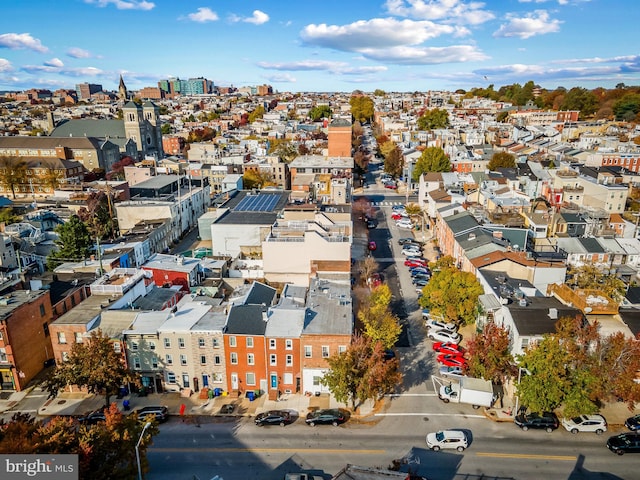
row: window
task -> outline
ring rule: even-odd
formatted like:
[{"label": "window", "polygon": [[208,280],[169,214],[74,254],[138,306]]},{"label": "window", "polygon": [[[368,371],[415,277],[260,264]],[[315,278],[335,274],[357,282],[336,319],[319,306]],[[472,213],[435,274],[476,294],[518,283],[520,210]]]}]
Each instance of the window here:
[{"label": "window", "polygon": [[237,353],[233,352],[230,355],[230,363],[233,364],[237,364],[238,362],[238,360]]},{"label": "window", "polygon": [[255,381],[255,374],[250,372],[246,373],[246,385],[254,386],[256,384]]},{"label": "window", "polygon": [[205,355],[201,355],[200,358],[200,363],[203,365],[207,364],[206,363],[206,357]]},{"label": "window", "polygon": [[0,341],[4,340],[3,332],[0,331]]},{"label": "window", "polygon": [[522,338],[521,341],[521,346],[522,350],[525,350],[529,345],[529,339],[527,338]]},{"label": "window", "polygon": [[156,356],[157,355],[153,355],[151,360],[151,364],[153,369],[157,369],[158,367],[158,360]]},{"label": "window", "polygon": [[63,332],[59,332],[57,333],[58,343],[61,344],[65,344],[67,343],[66,338],[66,334]]},{"label": "window", "polygon": [[134,357],[133,360],[133,368],[139,370],[141,367],[140,360],[138,357]]},{"label": "window", "polygon": [[132,341],[131,346],[131,350],[133,351],[137,351],[138,349],[138,341]]},{"label": "window", "polygon": [[293,366],[293,355],[286,355],[286,366]]},{"label": "window", "polygon": [[46,313],[44,304],[40,304],[39,308],[41,317],[45,316],[45,312]]},{"label": "window", "polygon": [[269,359],[270,357],[270,365],[274,366],[277,365],[277,356],[274,354],[270,354]]},{"label": "window", "polygon": [[214,355],[214,365],[221,365],[221,356],[219,355]]},{"label": "window", "polygon": [[174,373],[172,372],[166,372],[167,378],[167,383],[170,384],[175,384],[176,382],[176,378]]},{"label": "window", "polygon": [[180,348],[185,348],[185,343],[184,338],[178,338],[179,349]]},{"label": "window", "polygon": [[283,377],[283,383],[286,385],[292,385],[293,383],[293,374],[291,373],[285,373]]},{"label": "window", "polygon": [[204,348],[205,346],[205,339],[203,338],[199,338],[198,340],[198,344],[200,348]]},{"label": "window", "polygon": [[165,359],[166,366],[167,365],[172,365],[173,363],[172,355],[170,354],[166,354]]},{"label": "window", "polygon": [[320,386],[321,379],[322,377],[317,376],[313,376],[313,385],[316,386]]},{"label": "window", "polygon": [[346,346],[344,345],[340,345],[338,348],[338,352],[341,354],[346,352]]},{"label": "window", "polygon": [[250,353],[247,356],[247,364],[250,365],[254,365],[254,354]]},{"label": "window", "polygon": [[7,362],[6,348],[0,348],[0,362]]},{"label": "window", "polygon": [[113,345],[114,351],[117,353],[121,353],[121,346],[120,342],[114,342]]},{"label": "window", "polygon": [[75,337],[75,342],[78,343],[83,343],[83,336],[81,332],[76,332],[74,333]]},{"label": "window", "polygon": [[229,343],[230,347],[236,347],[236,337],[234,336],[230,336],[229,339]]},{"label": "window", "polygon": [[180,362],[182,366],[187,365],[187,356],[183,354],[181,354],[180,357]]},{"label": "window", "polygon": [[305,345],[304,348],[304,352],[305,358],[312,358],[312,346],[309,345]]},{"label": "window", "polygon": [[213,338],[212,340],[212,344],[214,348],[219,348],[220,346],[220,342],[218,338]]},{"label": "window", "polygon": [[64,362],[68,361],[69,357],[69,353],[67,352],[61,352],[61,357],[63,362]]},{"label": "window", "polygon": [[293,340],[289,339],[286,339],[285,342],[285,348],[288,350],[292,350],[293,348]]},{"label": "window", "polygon": [[329,353],[329,346],[322,346],[322,356],[323,358],[327,358],[330,356]]},{"label": "window", "polygon": [[269,348],[271,349],[275,349],[276,347],[276,340],[274,339],[270,339],[269,342]]},{"label": "window", "polygon": [[246,347],[249,348],[253,348],[254,346],[254,341],[253,337],[246,337]]},{"label": "window", "polygon": [[163,339],[164,343],[164,347],[166,348],[170,348],[171,346],[171,342],[169,338],[165,338]]},{"label": "window", "polygon": [[149,349],[153,351],[156,349],[156,345],[155,341],[149,341]]}]

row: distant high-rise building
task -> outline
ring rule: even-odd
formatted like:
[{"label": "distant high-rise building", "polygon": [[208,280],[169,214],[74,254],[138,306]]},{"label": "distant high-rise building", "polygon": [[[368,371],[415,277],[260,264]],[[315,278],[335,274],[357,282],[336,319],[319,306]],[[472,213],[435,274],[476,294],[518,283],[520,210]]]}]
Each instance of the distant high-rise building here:
[{"label": "distant high-rise building", "polygon": [[87,100],[91,98],[91,95],[99,92],[103,90],[102,84],[95,84],[83,83],[76,85],[76,89],[77,95],[79,100]]},{"label": "distant high-rise building", "polygon": [[199,77],[186,80],[182,80],[178,78],[174,78],[158,81],[158,88],[165,93],[166,96],[187,95],[197,95],[208,94],[213,91],[213,82],[203,77]]}]

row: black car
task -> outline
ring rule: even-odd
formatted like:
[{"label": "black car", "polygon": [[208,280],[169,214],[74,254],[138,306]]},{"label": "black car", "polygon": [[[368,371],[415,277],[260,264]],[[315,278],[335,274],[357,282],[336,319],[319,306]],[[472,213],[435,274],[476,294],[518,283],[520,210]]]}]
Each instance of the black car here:
[{"label": "black car", "polygon": [[136,410],[136,412],[140,421],[146,421],[149,416],[153,415],[157,421],[161,423],[167,421],[169,416],[168,407],[164,406],[147,406]]},{"label": "black car", "polygon": [[625,422],[625,426],[630,430],[633,431],[639,431],[640,433],[640,414],[627,418]]},{"label": "black car", "polygon": [[368,220],[367,223],[367,227],[368,229],[372,229],[376,228],[377,224],[378,223],[374,220]]},{"label": "black car", "polygon": [[547,432],[551,432],[559,427],[559,421],[557,416],[552,412],[545,412],[541,414],[535,413],[517,415],[515,418],[514,423],[520,427],[524,431],[530,429],[545,429]]},{"label": "black car", "polygon": [[85,415],[78,418],[79,423],[89,424],[92,425],[102,421],[106,421],[106,416],[103,409],[101,409],[89,413]]},{"label": "black car", "polygon": [[306,418],[306,423],[311,426],[320,425],[329,425],[338,426],[346,421],[346,416],[338,409],[320,409],[309,413]]},{"label": "black car", "polygon": [[225,404],[221,407],[220,412],[220,414],[230,414],[234,412],[235,406],[234,404]]},{"label": "black car", "polygon": [[640,435],[633,433],[624,433],[619,435],[610,437],[607,442],[607,448],[618,455],[622,455],[625,453],[640,453]]},{"label": "black car", "polygon": [[401,238],[399,239],[398,240],[398,244],[402,246],[403,245],[411,243],[414,243],[414,239],[412,238]]},{"label": "black car", "polygon": [[272,410],[270,411],[264,412],[257,415],[254,420],[255,424],[259,426],[270,425],[277,425],[284,426],[292,422],[291,414],[287,411],[281,410]]}]

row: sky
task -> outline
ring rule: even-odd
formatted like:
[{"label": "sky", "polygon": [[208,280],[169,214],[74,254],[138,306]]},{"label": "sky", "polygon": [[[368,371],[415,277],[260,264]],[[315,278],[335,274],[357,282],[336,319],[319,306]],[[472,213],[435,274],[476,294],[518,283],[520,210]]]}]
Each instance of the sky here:
[{"label": "sky", "polygon": [[303,0],[2,0],[0,7],[0,90],[75,88],[76,83],[100,83],[105,90],[116,90],[121,74],[129,91],[156,85],[159,79],[205,77],[216,85],[238,87],[269,84],[278,92],[351,92],[355,90],[397,92],[482,88],[531,81],[544,88],[614,88],[617,84],[640,85],[640,42],[636,39],[640,18],[639,0],[322,0],[318,2]]}]

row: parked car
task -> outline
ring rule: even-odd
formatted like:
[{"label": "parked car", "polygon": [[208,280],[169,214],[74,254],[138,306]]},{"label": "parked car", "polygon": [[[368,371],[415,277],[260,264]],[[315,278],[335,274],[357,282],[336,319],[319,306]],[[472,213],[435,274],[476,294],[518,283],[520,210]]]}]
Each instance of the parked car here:
[{"label": "parked car", "polygon": [[524,432],[531,428],[534,429],[544,429],[548,432],[551,432],[559,427],[559,421],[555,413],[551,412],[545,412],[540,414],[536,413],[525,414],[517,415],[514,420],[514,423],[520,427]]},{"label": "parked car", "polygon": [[446,322],[444,320],[436,319],[432,318],[434,317],[429,317],[425,324],[428,328],[432,328],[448,330],[448,331],[455,332],[457,331],[457,327],[454,323]]},{"label": "parked car", "polygon": [[305,421],[310,426],[331,424],[329,425],[337,426],[345,422],[347,419],[346,415],[339,409],[319,409],[308,414]]},{"label": "parked car", "polygon": [[634,431],[640,431],[640,414],[630,417],[625,420],[625,425],[629,430]]},{"label": "parked car", "polygon": [[452,343],[460,343],[461,337],[457,332],[453,332],[448,330],[440,329],[428,329],[427,337],[433,341],[436,341]]},{"label": "parked car", "polygon": [[103,409],[99,409],[88,413],[78,418],[78,420],[80,423],[92,425],[102,421],[106,421],[106,416]]},{"label": "parked car", "polygon": [[398,244],[402,246],[406,244],[414,242],[414,238],[404,237],[399,239],[398,240]]},{"label": "parked car", "polygon": [[367,282],[370,287],[374,288],[379,286],[383,283],[382,276],[381,274],[376,272],[376,273],[371,274]]},{"label": "parked car", "polygon": [[376,228],[377,224],[378,223],[374,220],[370,220],[368,221],[367,222],[367,227],[368,229],[372,229]]},{"label": "parked car", "polygon": [[283,427],[286,425],[291,423],[292,419],[291,415],[288,411],[282,410],[270,410],[272,411],[263,412],[257,415],[254,420],[254,423],[259,426],[270,425],[279,425]]},{"label": "parked car", "polygon": [[459,354],[441,354],[437,356],[437,362],[445,366],[450,366],[464,368],[467,364],[466,359]]},{"label": "parked car", "polygon": [[426,275],[430,277],[430,271],[425,267],[412,267],[411,269],[410,267],[410,272],[411,276],[422,275]]},{"label": "parked car", "polygon": [[139,421],[145,421],[150,415],[154,416],[157,421],[161,423],[168,420],[169,414],[168,407],[164,406],[146,406],[136,410]]},{"label": "parked car", "polygon": [[419,257],[409,257],[405,260],[404,265],[410,267],[417,267],[421,266],[424,267],[428,264],[426,260]]},{"label": "parked car", "polygon": [[399,220],[404,218],[408,218],[408,215],[405,213],[401,211],[397,211],[397,212],[392,214],[391,217],[394,220]]},{"label": "parked car", "polygon": [[413,223],[410,221],[400,220],[396,222],[396,226],[401,229],[413,229]]},{"label": "parked car", "polygon": [[461,346],[457,344],[446,342],[435,342],[433,345],[433,350],[439,353],[464,355],[466,350]]},{"label": "parked car", "polygon": [[429,308],[423,308],[422,311],[422,318],[429,319],[431,314]]},{"label": "parked car", "polygon": [[439,369],[439,374],[442,376],[458,378],[463,377],[465,376],[463,370],[459,367],[455,367],[441,366]]},{"label": "parked car", "polygon": [[405,208],[407,208],[403,205],[393,205],[392,208],[393,211],[405,211]]},{"label": "parked car", "polygon": [[602,415],[595,414],[593,415],[581,415],[571,418],[562,418],[562,424],[565,429],[573,434],[577,434],[579,432],[595,432],[598,436],[607,430],[607,423],[605,419]]},{"label": "parked car", "polygon": [[384,187],[388,189],[397,189],[397,185],[394,183],[389,182],[384,184]]},{"label": "parked car", "polygon": [[413,284],[417,286],[422,287],[426,286],[428,284],[429,280],[425,278],[414,278],[412,281]]},{"label": "parked car", "polygon": [[221,407],[220,412],[220,414],[224,414],[226,415],[231,414],[234,412],[235,408],[235,404],[225,404]]},{"label": "parked car", "polygon": [[434,451],[438,451],[442,449],[455,449],[460,452],[464,451],[468,446],[468,441],[466,435],[463,431],[455,430],[443,430],[438,432],[428,433],[426,437],[427,447]]},{"label": "parked car", "polygon": [[633,433],[624,433],[622,434],[610,437],[607,442],[607,448],[618,455],[622,455],[625,453],[636,453],[640,452],[640,435]]},{"label": "parked car", "polygon": [[368,250],[373,251],[377,249],[377,245],[375,241],[369,241],[368,244]]}]

